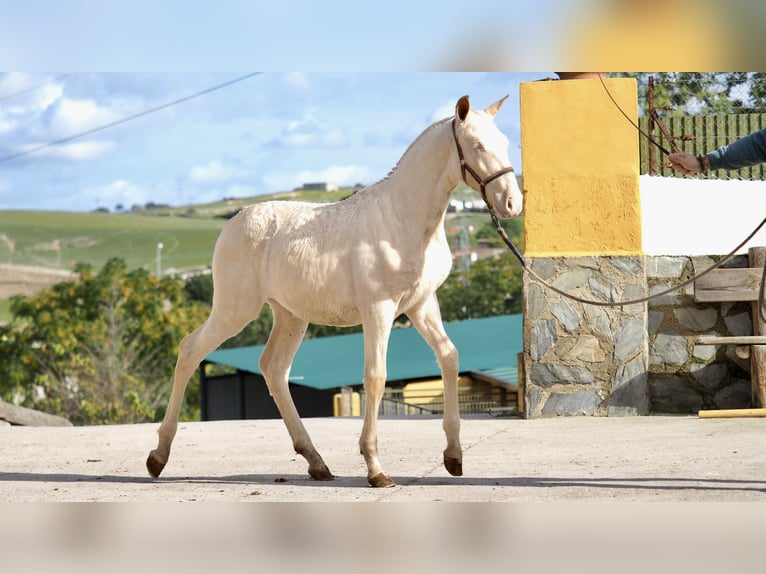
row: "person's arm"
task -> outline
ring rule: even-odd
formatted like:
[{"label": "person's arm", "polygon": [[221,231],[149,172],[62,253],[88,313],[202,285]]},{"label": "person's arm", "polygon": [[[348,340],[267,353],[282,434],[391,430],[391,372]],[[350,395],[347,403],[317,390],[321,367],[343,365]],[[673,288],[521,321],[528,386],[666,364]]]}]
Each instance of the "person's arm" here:
[{"label": "person's arm", "polygon": [[726,146],[721,147],[705,156],[709,162],[709,169],[713,170],[718,169],[737,169],[754,165],[766,162],[766,129],[763,129],[742,138]]},{"label": "person's arm", "polygon": [[685,174],[690,175],[695,175],[706,169],[704,165],[704,156],[697,157],[690,153],[684,152],[677,152],[667,155],[672,168]]},{"label": "person's arm", "polygon": [[693,175],[705,171],[720,169],[737,169],[766,162],[766,128],[753,133],[707,154],[698,156],[685,152],[671,153],[668,158],[673,168],[686,174]]}]

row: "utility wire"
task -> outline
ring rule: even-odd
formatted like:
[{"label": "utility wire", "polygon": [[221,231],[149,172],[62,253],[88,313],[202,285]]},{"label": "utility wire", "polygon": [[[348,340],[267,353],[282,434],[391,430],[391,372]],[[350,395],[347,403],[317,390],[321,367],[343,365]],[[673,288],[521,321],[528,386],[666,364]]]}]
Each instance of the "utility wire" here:
[{"label": "utility wire", "polygon": [[50,84],[58,82],[76,74],[74,73],[68,73],[56,77],[48,81],[25,89],[8,95],[0,96],[0,103],[1,103],[36,90]]},{"label": "utility wire", "polygon": [[183,102],[202,96],[258,75],[263,72],[254,72],[236,78],[226,82],[158,106],[143,111],[138,113],[80,133],[47,143],[37,147],[0,158],[0,163],[2,163],[41,151],[42,150],[74,140],[127,122],[150,114],[176,105]]}]

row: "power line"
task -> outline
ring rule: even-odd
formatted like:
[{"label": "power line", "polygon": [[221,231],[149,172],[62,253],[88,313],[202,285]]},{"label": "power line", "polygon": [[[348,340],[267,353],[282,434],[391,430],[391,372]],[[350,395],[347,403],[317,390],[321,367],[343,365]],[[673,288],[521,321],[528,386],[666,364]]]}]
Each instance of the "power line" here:
[{"label": "power line", "polygon": [[63,80],[71,76],[75,75],[75,73],[68,73],[57,76],[48,81],[25,89],[8,95],[0,96],[0,103],[20,96],[31,92],[46,86]]},{"label": "power line", "polygon": [[53,141],[31,149],[0,158],[1,163],[38,152],[42,150],[74,140],[127,122],[150,114],[176,105],[183,102],[202,96],[258,75],[263,72],[255,72],[244,75],[223,83],[155,107],[143,111],[138,113],[68,137]]}]

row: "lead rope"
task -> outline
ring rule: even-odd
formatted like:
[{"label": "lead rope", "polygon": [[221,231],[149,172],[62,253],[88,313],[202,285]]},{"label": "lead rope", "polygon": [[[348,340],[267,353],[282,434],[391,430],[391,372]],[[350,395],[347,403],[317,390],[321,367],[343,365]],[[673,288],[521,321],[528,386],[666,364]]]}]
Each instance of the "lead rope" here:
[{"label": "lead rope", "polygon": [[[607,302],[584,298],[564,291],[551,284],[537,274],[528,264],[524,257],[510,239],[500,223],[491,205],[487,204],[491,218],[499,235],[521,263],[523,269],[538,282],[553,291],[572,300],[586,304],[609,307],[616,307],[643,303],[668,294],[687,286],[727,262],[759,232],[766,224],[766,218],[736,247],[728,254],[718,261],[701,272],[673,287],[651,295],[640,298],[615,302]],[[766,314],[764,310],[764,297],[766,278],[766,267],[765,265],[760,288],[758,304],[761,317],[766,321]]]},{"label": "lead rope", "polygon": [[[766,218],[736,247],[727,255],[700,273],[685,281],[673,287],[651,295],[636,299],[617,302],[609,302],[599,301],[583,298],[566,292],[550,284],[531,269],[520,252],[510,239],[500,224],[493,208],[484,196],[484,199],[496,229],[500,236],[520,262],[524,270],[537,281],[551,290],[563,296],[581,303],[609,307],[613,307],[644,303],[676,291],[685,287],[727,262],[756,235],[766,223]],[[634,126],[636,130],[664,153],[669,156],[669,151],[638,126],[622,109],[612,95],[605,83],[601,73],[598,74],[600,82],[611,101],[624,117]],[[757,304],[760,318],[766,323],[766,263],[762,274],[758,300]]]},{"label": "lead rope", "polygon": [[[530,268],[522,254],[509,238],[500,224],[494,209],[487,198],[485,188],[488,183],[508,173],[513,173],[512,167],[503,168],[483,180],[466,162],[456,133],[456,119],[452,119],[452,134],[457,149],[462,178],[467,184],[466,171],[468,171],[480,186],[482,198],[487,206],[494,225],[499,235],[517,258],[526,272],[538,282],[555,292],[567,298],[581,303],[607,307],[616,307],[644,303],[668,294],[687,286],[727,262],[758,233],[766,223],[766,218],[737,246],[727,255],[700,273],[675,286],[652,295],[626,301],[612,302],[599,301],[580,297],[566,292],[556,287],[545,280]],[[670,153],[638,127],[625,113],[616,102],[599,74],[599,78],[604,88],[612,101],[618,109],[634,126],[642,134],[665,153]],[[764,309],[766,274],[765,264],[761,282],[758,303],[760,317],[766,322],[766,313]]]},{"label": "lead rope", "polygon": [[[605,82],[602,75],[599,71],[597,75],[603,88],[611,101],[621,114],[635,127],[637,131],[664,153],[670,155],[669,151],[661,145],[646,132],[641,129],[639,125],[630,118],[621,107],[612,95]],[[759,315],[762,321],[766,322],[766,262],[764,265],[759,292],[758,305]],[[659,125],[673,147],[674,151],[678,151],[674,141],[669,135],[660,121]],[[706,273],[716,267],[712,267],[704,272]],[[720,261],[719,266],[723,264]]]},{"label": "lead rope", "polygon": [[766,262],[762,273],[761,282],[759,293],[758,305],[759,313],[761,320],[766,323],[766,309],[765,305],[766,297]]}]

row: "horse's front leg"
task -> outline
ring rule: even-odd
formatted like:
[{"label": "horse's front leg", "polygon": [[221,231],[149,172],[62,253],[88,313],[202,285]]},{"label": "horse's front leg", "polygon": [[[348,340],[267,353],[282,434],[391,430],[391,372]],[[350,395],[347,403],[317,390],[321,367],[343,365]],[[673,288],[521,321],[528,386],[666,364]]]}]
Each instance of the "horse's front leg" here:
[{"label": "horse's front leg", "polygon": [[361,455],[363,455],[368,468],[368,481],[371,486],[378,488],[395,486],[395,482],[386,474],[381,465],[378,457],[377,434],[377,423],[378,413],[386,382],[386,354],[391,327],[394,317],[394,311],[393,306],[377,309],[363,321],[363,332],[365,357],[364,364],[364,377],[363,381],[366,398],[366,402],[363,427],[359,442]]},{"label": "horse's front leg", "polygon": [[408,312],[408,316],[418,331],[434,352],[441,370],[444,387],[444,403],[443,426],[447,440],[447,446],[443,454],[444,467],[453,476],[462,476],[462,449],[459,438],[460,428],[460,421],[458,399],[458,374],[459,364],[458,351],[447,335],[443,325],[437,299],[434,292],[423,305]]}]

